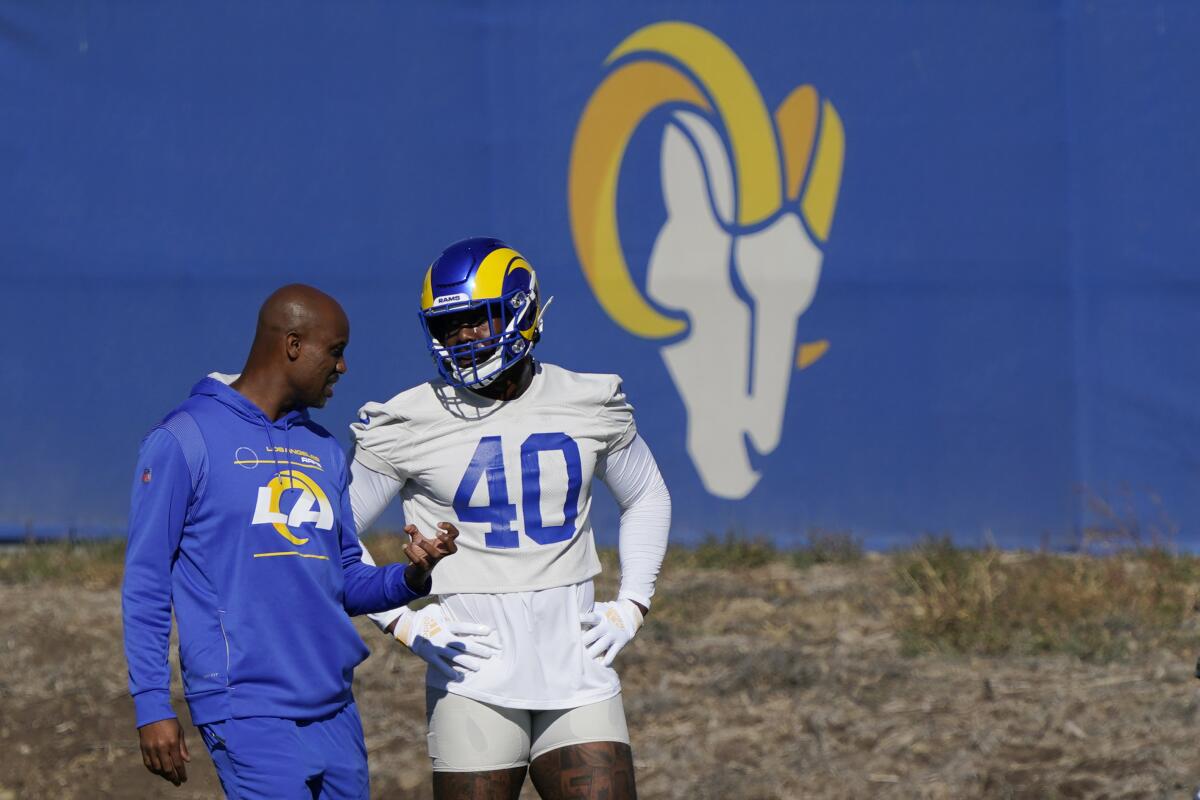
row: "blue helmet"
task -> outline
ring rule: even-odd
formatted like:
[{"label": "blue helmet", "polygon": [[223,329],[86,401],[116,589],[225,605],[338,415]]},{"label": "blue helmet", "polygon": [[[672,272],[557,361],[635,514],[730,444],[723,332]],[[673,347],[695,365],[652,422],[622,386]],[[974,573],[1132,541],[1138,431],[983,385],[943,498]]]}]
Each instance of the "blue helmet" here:
[{"label": "blue helmet", "polygon": [[[542,309],[536,276],[530,264],[517,252],[501,241],[493,238],[468,238],[451,245],[429,267],[423,283],[420,317],[430,350],[440,375],[450,384],[462,388],[477,388],[486,386],[523,359],[528,358],[540,337]],[[486,321],[491,334],[480,340],[446,346],[442,338],[465,324],[478,325]]]}]

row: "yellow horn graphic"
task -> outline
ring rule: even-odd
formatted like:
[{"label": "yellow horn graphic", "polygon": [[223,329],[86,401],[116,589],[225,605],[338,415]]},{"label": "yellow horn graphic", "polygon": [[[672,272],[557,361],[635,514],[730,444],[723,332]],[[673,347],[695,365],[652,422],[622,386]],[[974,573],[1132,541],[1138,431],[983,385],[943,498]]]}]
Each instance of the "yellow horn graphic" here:
[{"label": "yellow horn graphic", "polygon": [[809,160],[816,133],[819,111],[819,104],[816,89],[809,84],[794,89],[777,108],[775,115],[786,173],[786,197],[792,201],[798,200],[808,169]]},{"label": "yellow horn graphic", "polygon": [[573,143],[569,174],[569,197],[572,229],[577,252],[590,287],[609,316],[633,334],[647,338],[665,338],[684,331],[684,322],[661,314],[649,304],[631,279],[620,241],[616,218],[617,181],[626,146],[636,126],[650,111],[666,102],[685,102],[707,109],[709,104],[687,78],[671,67],[651,62],[637,62],[615,71],[596,90],[584,111]]},{"label": "yellow horn graphic", "polygon": [[812,168],[812,174],[801,205],[804,214],[815,235],[823,242],[827,239],[838,197],[844,160],[844,130],[840,117],[831,103],[827,100],[823,104],[821,132]]},{"label": "yellow horn graphic", "polygon": [[[831,102],[819,103],[817,92],[811,85],[804,85],[794,90],[780,105],[775,114],[786,172],[786,194],[789,200],[799,200],[805,217],[815,236],[821,241],[827,240],[837,202],[844,157],[844,132],[840,117]],[[816,152],[812,154],[814,139],[817,143]],[[821,137],[816,137],[819,120]],[[805,195],[799,196],[803,186]]]},{"label": "yellow horn graphic", "polygon": [[736,185],[737,221],[742,225],[754,225],[774,215],[781,206],[782,188],[778,149],[770,115],[759,91],[743,62],[722,40],[699,26],[681,22],[662,22],[639,30],[621,42],[609,57],[609,63],[630,53],[643,52],[655,53],[674,59],[691,72],[711,96],[729,136],[734,164]]},{"label": "yellow horn graphic", "polygon": [[[687,323],[661,313],[650,303],[632,279],[620,240],[616,212],[619,173],[629,140],[647,114],[666,103],[685,104],[707,113],[727,134],[735,182],[735,220],[740,227],[756,226],[780,212],[784,199],[798,203],[813,235],[822,242],[828,237],[840,185],[845,140],[840,118],[830,102],[821,102],[813,86],[798,86],[771,115],[746,66],[724,42],[698,25],[673,21],[652,24],[631,34],[608,55],[606,65],[625,60],[600,84],[584,109],[572,147],[568,188],[571,225],[576,251],[589,286],[609,316],[628,331],[643,338],[667,338],[683,332]],[[652,58],[666,58],[672,65]]]},{"label": "yellow horn graphic", "polygon": [[[643,338],[666,338],[683,332],[686,323],[660,313],[647,301],[630,276],[616,221],[616,202],[619,171],[630,138],[643,117],[665,103],[685,103],[711,113],[713,108],[695,82],[676,68],[652,61],[633,61],[615,70],[595,91],[583,113],[572,148],[569,176],[569,198],[573,236],[585,277],[605,311],[624,328]],[[741,225],[753,225],[779,212],[783,190],[775,132],[763,99],[743,63],[722,41],[704,29],[688,23],[664,22],[639,30],[618,45],[605,62],[610,64],[629,54],[644,53],[666,56],[691,72],[712,98],[730,139],[737,183],[736,218]]]}]

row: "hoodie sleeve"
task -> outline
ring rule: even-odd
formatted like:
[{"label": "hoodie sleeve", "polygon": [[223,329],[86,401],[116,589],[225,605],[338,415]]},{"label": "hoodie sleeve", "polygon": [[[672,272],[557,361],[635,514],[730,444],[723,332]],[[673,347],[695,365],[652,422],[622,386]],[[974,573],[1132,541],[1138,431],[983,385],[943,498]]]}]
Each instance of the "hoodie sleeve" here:
[{"label": "hoodie sleeve", "polygon": [[122,595],[125,650],[129,674],[129,688],[134,700],[137,727],[176,716],[170,702],[170,670],[168,652],[172,621],[171,610],[172,597],[171,570],[178,551],[192,490],[191,476],[180,446],[172,434],[160,428],[151,432],[142,443],[134,476]]},{"label": "hoodie sleeve", "polygon": [[338,526],[344,579],[343,606],[351,616],[392,610],[430,593],[432,583],[431,579],[417,590],[410,588],[404,575],[407,564],[397,563],[380,567],[363,561],[363,551],[358,539],[348,485],[350,480],[349,470],[343,464],[343,480],[339,500]]}]

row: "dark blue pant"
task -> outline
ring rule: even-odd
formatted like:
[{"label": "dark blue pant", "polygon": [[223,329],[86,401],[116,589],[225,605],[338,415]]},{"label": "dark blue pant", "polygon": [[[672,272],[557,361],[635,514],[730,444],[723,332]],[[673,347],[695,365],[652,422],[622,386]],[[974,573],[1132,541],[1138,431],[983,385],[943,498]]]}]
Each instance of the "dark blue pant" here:
[{"label": "dark blue pant", "polygon": [[232,800],[366,800],[370,796],[367,756],[361,722],[355,704],[351,702],[333,716],[319,720],[301,721],[268,717],[230,719],[198,726],[214,763],[226,796]]}]

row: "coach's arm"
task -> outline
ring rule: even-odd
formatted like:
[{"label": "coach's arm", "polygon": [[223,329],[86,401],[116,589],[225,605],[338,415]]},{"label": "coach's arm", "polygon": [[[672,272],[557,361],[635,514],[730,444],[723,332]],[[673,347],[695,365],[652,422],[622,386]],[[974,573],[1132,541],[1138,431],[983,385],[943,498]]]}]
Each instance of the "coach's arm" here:
[{"label": "coach's arm", "polygon": [[149,770],[178,786],[187,779],[186,764],[190,759],[184,736],[170,701],[170,670],[168,655],[172,618],[171,568],[178,551],[191,492],[191,477],[183,454],[174,436],[162,428],[152,431],[142,443],[134,478],[122,595],[125,650],[129,673],[129,688],[133,697],[143,762]]},{"label": "coach's arm", "polygon": [[404,549],[410,563],[378,566],[370,559],[364,560],[349,489],[350,473],[348,469],[344,472],[347,484],[340,492],[339,539],[344,577],[343,607],[351,615],[382,612],[398,608],[430,593],[432,570],[441,559],[456,552],[457,529],[449,523],[442,523],[436,537],[426,538],[411,524],[404,529],[412,539]]}]

